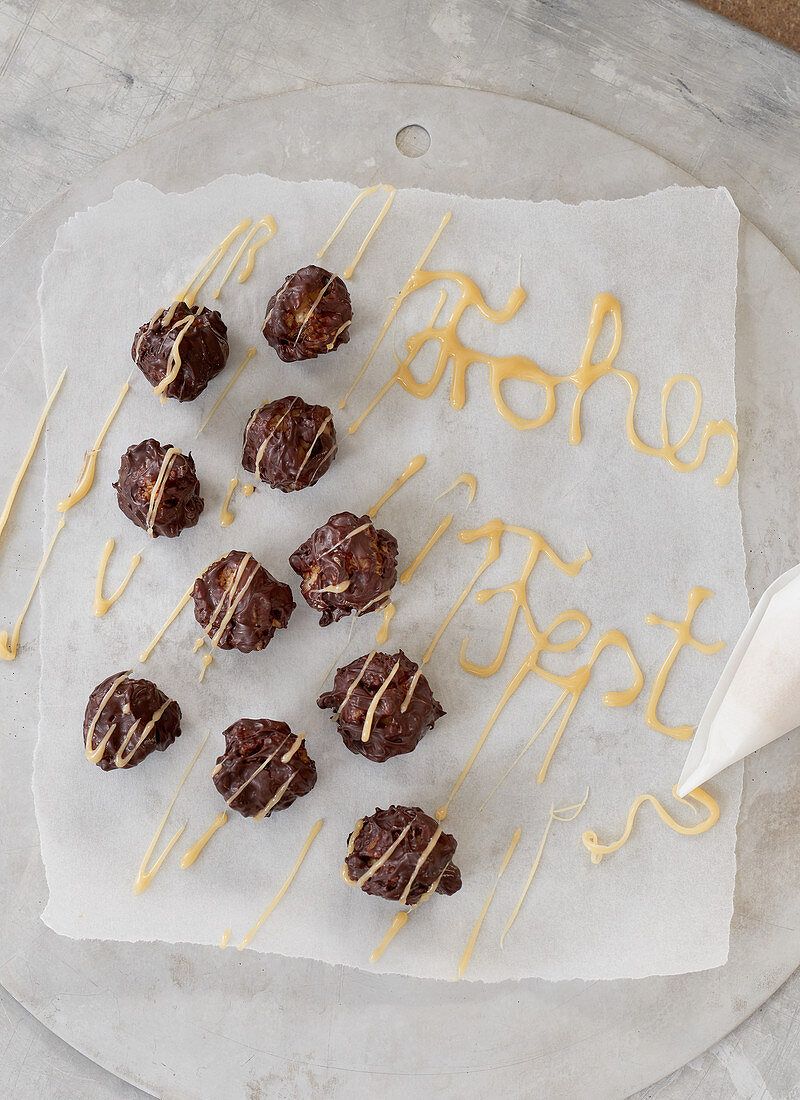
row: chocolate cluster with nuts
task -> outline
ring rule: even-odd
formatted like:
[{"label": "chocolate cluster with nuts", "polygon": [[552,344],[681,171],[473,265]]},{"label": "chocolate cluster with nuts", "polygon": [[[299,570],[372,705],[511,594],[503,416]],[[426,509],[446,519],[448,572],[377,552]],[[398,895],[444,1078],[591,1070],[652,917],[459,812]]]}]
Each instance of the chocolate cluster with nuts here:
[{"label": "chocolate cluster with nuts", "polygon": [[330,409],[324,406],[308,404],[297,396],[288,396],[268,403],[253,411],[246,426],[243,439],[242,466],[249,472],[257,474],[261,481],[285,493],[297,491],[314,485],[330,467],[336,451],[336,434]]},{"label": "chocolate cluster with nuts", "polygon": [[346,747],[352,752],[375,762],[383,762],[396,756],[412,752],[426,733],[446,713],[434,697],[427,679],[420,675],[415,679],[419,666],[401,651],[393,655],[380,652],[364,655],[337,670],[332,690],[321,695],[316,702],[320,708],[334,710],[339,732]]},{"label": "chocolate cluster with nuts", "polygon": [[174,398],[181,402],[193,401],[205,390],[210,381],[225,368],[229,351],[226,327],[218,311],[201,306],[190,307],[182,300],[157,312],[151,320],[138,329],[132,345],[131,354],[134,362],[154,388],[159,389],[170,375],[170,381],[161,391],[167,398]]},{"label": "chocolate cluster with nuts", "polygon": [[321,612],[320,625],[325,626],[354,612],[358,615],[383,609],[390,600],[391,591],[397,579],[397,541],[389,532],[375,528],[368,515],[358,516],[351,512],[343,512],[330,517],[326,524],[317,529],[290,557],[290,566],[301,578],[301,591],[308,604]]},{"label": "chocolate cluster with nuts", "polygon": [[457,846],[453,836],[442,831],[438,822],[418,808],[393,805],[386,810],[376,809],[375,813],[359,822],[350,837],[344,867],[350,884],[360,883],[363,892],[395,902],[412,906],[433,892],[452,896],[462,885],[460,870],[452,862]]},{"label": "chocolate cluster with nuts", "polygon": [[284,362],[297,362],[315,358],[334,350],[349,340],[349,328],[352,318],[352,307],[347,287],[341,278],[318,266],[310,265],[286,277],[281,287],[269,300],[261,332],[269,344]]},{"label": "chocolate cluster with nuts", "polygon": [[195,618],[214,644],[225,650],[235,649],[244,653],[265,649],[277,630],[286,628],[295,605],[290,587],[276,579],[250,554],[235,550],[211,564],[196,580],[192,590]]},{"label": "chocolate cluster with nuts", "polygon": [[212,774],[214,784],[230,808],[247,817],[263,818],[292,805],[295,800],[308,794],[316,784],[317,774],[314,762],[308,755],[303,743],[298,743],[289,726],[282,722],[269,719],[240,719],[224,730],[225,752],[218,759]]},{"label": "chocolate cluster with nuts", "polygon": [[154,536],[177,537],[184,530],[197,524],[204,507],[192,454],[184,455],[173,448],[151,438],[129,447],[121,458],[117,481],[113,485],[121,511],[135,524]]},{"label": "chocolate cluster with nuts", "polygon": [[90,694],[83,721],[83,735],[87,756],[103,748],[98,760],[92,760],[104,771],[135,767],[154,751],[165,751],[181,734],[181,710],[177,702],[171,700],[151,681],[144,679],[132,679],[129,674],[118,672],[106,678]]}]

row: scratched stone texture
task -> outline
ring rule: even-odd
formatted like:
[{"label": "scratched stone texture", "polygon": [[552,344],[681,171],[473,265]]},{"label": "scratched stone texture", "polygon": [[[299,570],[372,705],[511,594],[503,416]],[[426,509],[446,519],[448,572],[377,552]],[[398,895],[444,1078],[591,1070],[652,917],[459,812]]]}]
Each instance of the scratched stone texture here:
[{"label": "scratched stone texture", "polygon": [[[800,267],[800,56],[682,0],[394,0],[390,3],[357,0],[221,0],[0,0],[0,239],[11,233],[32,213],[83,173],[143,138],[202,113],[246,99],[313,85],[371,81],[416,81],[481,88],[529,99],[588,118],[657,151],[709,185],[726,184],[742,211]],[[662,1100],[728,1098],[800,1100],[800,976],[795,975],[764,1007],[708,1053],[639,1095]],[[133,1098],[144,1095],[90,1063],[48,1032],[0,988],[0,1097],[61,1099]],[[318,1083],[309,1078],[295,1095],[323,1095]],[[270,171],[280,174],[280,150],[270,151]]]}]

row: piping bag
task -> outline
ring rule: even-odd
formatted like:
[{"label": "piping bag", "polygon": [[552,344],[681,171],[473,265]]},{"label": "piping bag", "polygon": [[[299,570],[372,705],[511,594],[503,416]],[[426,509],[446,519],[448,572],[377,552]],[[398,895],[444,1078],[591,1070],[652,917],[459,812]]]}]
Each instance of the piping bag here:
[{"label": "piping bag", "polygon": [[783,574],[766,589],[735,646],[699,723],[677,786],[677,794],[682,797],[744,757],[800,726],[800,563]]}]

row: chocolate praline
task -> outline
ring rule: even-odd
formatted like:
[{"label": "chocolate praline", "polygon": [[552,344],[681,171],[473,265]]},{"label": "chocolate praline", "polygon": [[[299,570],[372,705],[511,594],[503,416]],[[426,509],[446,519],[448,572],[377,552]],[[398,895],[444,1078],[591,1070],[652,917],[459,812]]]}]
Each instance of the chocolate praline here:
[{"label": "chocolate praline", "polygon": [[288,396],[271,402],[252,412],[244,431],[242,461],[244,469],[259,476],[261,481],[285,493],[296,491],[314,485],[330,467],[336,450],[336,434],[330,409],[320,405],[310,405],[297,396]]},{"label": "chocolate praline", "polygon": [[[153,751],[165,751],[180,735],[181,710],[177,702],[170,700],[151,680],[133,679],[123,671],[105,678],[90,694],[85,713],[83,725],[84,746],[89,742],[87,755],[98,748],[105,740],[105,746],[96,764],[104,771],[133,767],[139,764]],[[109,694],[116,680],[120,681]]]},{"label": "chocolate praline", "polygon": [[195,618],[215,644],[225,650],[235,649],[244,653],[264,649],[278,629],[286,628],[295,605],[290,586],[276,579],[249,554],[242,551],[232,551],[208,567],[197,579],[192,590]]},{"label": "chocolate praline", "polygon": [[177,373],[163,391],[166,397],[175,398],[181,402],[193,401],[205,390],[210,381],[224,369],[228,356],[227,329],[218,311],[210,310],[203,306],[189,307],[182,301],[159,311],[151,320],[140,327],[134,338],[131,351],[132,359],[155,389],[177,368]]},{"label": "chocolate praline", "polygon": [[304,744],[295,747],[296,740],[288,724],[268,719],[240,719],[224,730],[225,752],[218,758],[213,774],[213,781],[217,789],[232,809],[246,817],[269,816],[274,812],[286,809],[298,798],[308,794],[316,784],[317,774],[314,762],[308,755]]},{"label": "chocolate praline", "polygon": [[[433,890],[444,895],[452,895],[460,889],[462,884],[460,871],[452,862],[457,846],[456,838],[442,831],[436,836],[440,824],[419,808],[392,805],[386,810],[376,809],[374,814],[363,819],[350,835],[344,869],[351,884],[366,876],[361,888],[364,892],[392,901],[413,906],[426,894]],[[387,859],[370,875],[371,868],[396,844]],[[435,843],[423,861],[423,856],[435,836]]]},{"label": "chocolate praline", "polygon": [[343,512],[330,517],[326,524],[317,529],[290,557],[290,566],[301,578],[301,591],[308,604],[321,612],[320,625],[325,626],[354,612],[358,615],[383,609],[389,601],[391,591],[397,579],[397,541],[389,532],[375,528],[368,515],[358,516],[351,512]]},{"label": "chocolate praline", "polygon": [[[153,439],[147,439],[129,447],[121,459],[117,482],[113,484],[121,511],[137,526],[152,533],[153,537],[177,537],[185,529],[196,525],[203,510],[204,504],[192,456],[175,453],[172,448]],[[151,511],[151,503],[156,486],[160,482],[157,505]],[[166,468],[166,477],[160,477]]]},{"label": "chocolate praline", "polygon": [[[337,670],[332,690],[321,695],[316,702],[320,709],[334,709],[339,732],[346,747],[352,752],[375,762],[383,762],[393,757],[412,752],[426,733],[445,712],[433,695],[427,679],[420,675],[404,711],[403,707],[419,666],[401,651],[393,655],[380,652],[363,655]],[[381,695],[374,710],[368,739],[363,742],[362,737],[367,713],[379,691]]]},{"label": "chocolate praline", "polygon": [[349,326],[352,319],[352,308],[347,287],[339,277],[318,266],[310,265],[286,277],[281,287],[269,300],[262,329],[263,336],[284,362],[294,362],[312,359],[335,349],[349,340]]}]

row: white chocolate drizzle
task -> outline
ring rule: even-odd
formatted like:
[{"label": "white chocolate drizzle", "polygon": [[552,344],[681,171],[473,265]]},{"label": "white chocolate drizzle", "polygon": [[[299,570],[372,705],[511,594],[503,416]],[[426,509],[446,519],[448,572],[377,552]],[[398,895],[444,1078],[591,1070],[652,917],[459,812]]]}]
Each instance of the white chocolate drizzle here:
[{"label": "white chocolate drizzle", "polygon": [[126,767],[141,746],[154,729],[157,723],[174,700],[168,698],[165,702],[152,716],[144,726],[141,734],[133,748],[126,755],[125,751],[132,740],[140,725],[141,719],[137,719],[130,728],[115,755],[114,759],[115,767],[121,769]]},{"label": "white chocolate drizzle", "polygon": [[400,575],[400,584],[408,584],[419,567],[428,554],[448,529],[454,517],[454,513],[450,513],[441,520],[434,531],[417,554],[406,570]]},{"label": "white chocolate drizzle", "polygon": [[112,425],[130,388],[130,384],[126,381],[123,385],[116,401],[101,429],[90,451],[85,453],[83,464],[79,473],[75,486],[68,496],[57,504],[57,511],[64,513],[82,500],[89,492],[93,486],[98,455],[106,436]]},{"label": "white chocolate drizzle", "polygon": [[186,828],[185,823],[177,830],[153,866],[148,871],[147,866],[164,829],[172,809],[187,779],[209,738],[209,732],[200,745],[186,769],[146,851],[135,880],[133,889],[135,894],[140,894],[146,890]]},{"label": "white chocolate drizzle", "polygon": [[335,719],[339,718],[350,699],[353,693],[363,677],[367,668],[376,655],[377,650],[373,649],[367,656],[362,667],[357,676],[350,685],[336,714]]},{"label": "white chocolate drizzle", "polygon": [[[249,277],[253,270],[257,253],[277,232],[276,223],[271,216],[267,215],[251,227],[228,267],[219,286],[212,296],[215,300],[219,298],[221,292],[238,263],[246,248],[250,246],[245,264],[237,279],[238,284],[243,284]],[[251,245],[253,239],[260,228],[264,228],[267,232],[263,237]]]},{"label": "white chocolate drizzle", "polygon": [[443,826],[440,822],[431,839],[426,847],[420,856],[400,898],[400,905],[406,904],[412,887],[425,863],[432,853],[442,834]]},{"label": "white chocolate drizzle", "polygon": [[389,488],[368,511],[370,519],[374,520],[382,507],[410,478],[423,468],[426,462],[426,455],[420,454],[410,460],[402,474],[397,478]]},{"label": "white chocolate drizzle", "polygon": [[383,622],[376,635],[376,641],[378,645],[383,645],[387,642],[389,635],[389,625],[396,612],[396,605],[390,601],[384,608],[384,617]]},{"label": "white chocolate drizzle", "polygon": [[399,660],[397,660],[371,701],[368,709],[366,713],[361,736],[362,743],[368,742],[370,736],[375,715],[380,700],[399,670],[400,664]]},{"label": "white chocolate drizzle", "polygon": [[[259,566],[250,553],[246,553],[240,563],[230,587],[226,589],[203,632],[202,641],[208,640],[211,652],[205,654],[202,660],[202,668],[199,678],[199,682],[203,681],[207,669],[213,659],[213,650],[217,648],[224,632],[253,581],[258,573]],[[223,615],[218,628],[212,638],[212,633],[218,615],[222,613],[226,600],[229,606]],[[242,581],[247,566],[252,560],[254,567],[246,581]]]},{"label": "white chocolate drizzle", "polygon": [[580,803],[556,809],[552,804],[544,832],[530,871],[520,896],[505,926],[500,938],[501,949],[503,948],[505,938],[515,921],[525,900],[541,861],[547,839],[554,820],[566,822],[575,820],[585,806],[589,796],[589,788],[587,787],[586,794]]},{"label": "white chocolate drizzle", "polygon": [[46,403],[35,428],[30,444],[14,479],[0,517],[0,538],[6,526],[18,493],[36,449],[48,416],[63,384],[67,372],[65,368],[57,381]]},{"label": "white chocolate drizzle", "polygon": [[[329,414],[323,421],[320,426],[306,453],[294,479],[294,486],[298,485],[300,476],[308,461],[316,444],[328,425],[332,420],[332,414]],[[327,452],[322,451],[319,457],[318,468],[327,456]]]},{"label": "white chocolate drizzle", "polygon": [[482,926],[501,879],[507,867],[521,836],[521,829],[517,828],[513,835],[512,839],[504,856],[495,880],[478,918],[474,926],[464,951],[459,962],[457,980],[462,980],[469,962]]},{"label": "white chocolate drizzle", "polygon": [[173,447],[168,447],[163,458],[156,481],[152,489],[146,519],[146,528],[149,538],[154,538],[154,527],[157,520],[157,514],[165,493],[167,482],[176,458],[183,453],[180,449]]},{"label": "white chocolate drizzle", "polygon": [[141,663],[146,662],[155,647],[163,637],[167,630],[177,618],[189,602],[192,597],[195,582],[193,580],[192,584],[184,594],[154,638],[142,653],[139,659]]},{"label": "white chocolate drizzle", "polygon": [[94,598],[94,613],[96,617],[103,617],[122,595],[126,589],[135,572],[142,560],[140,555],[136,554],[132,556],[128,572],[116,590],[108,597],[104,597],[103,590],[105,576],[109,561],[115,547],[115,541],[112,537],[106,541],[103,549],[96,579]]},{"label": "white chocolate drizzle", "polygon": [[[261,477],[260,467],[268,443],[275,434],[280,426],[290,414],[298,399],[295,397],[282,415],[271,429],[259,447],[255,459],[255,473],[257,477]],[[249,428],[260,409],[256,409],[252,415],[245,432],[246,438]]]},{"label": "white chocolate drizzle", "polygon": [[234,476],[230,480],[227,494],[223,503],[220,516],[220,526],[228,528],[235,518],[235,514],[230,510],[230,506],[233,495],[239,483],[238,478]]},{"label": "white chocolate drizzle", "polygon": [[65,525],[65,521],[61,519],[57,525],[51,540],[37,569],[24,606],[13,628],[10,640],[8,632],[4,630],[0,632],[0,658],[7,661],[12,661],[16,659],[22,625],[32,602],[42,575],[51,555],[57,540]]},{"label": "white chocolate drizzle", "polygon": [[381,209],[364,238],[353,259],[343,273],[345,279],[352,277],[356,267],[373,237],[379,226],[388,213],[396,193],[396,188],[387,184],[378,184],[364,189],[357,195],[325,244],[316,254],[316,259],[321,259],[338,236],[356,209],[363,200],[381,190],[387,195]]},{"label": "white chocolate drizzle", "polygon": [[227,812],[223,811],[216,816],[211,824],[196,842],[185,852],[180,861],[180,868],[185,870],[192,866],[196,861],[205,847],[218,830],[224,826],[228,819]]},{"label": "white chocolate drizzle", "polygon": [[250,930],[242,940],[237,949],[242,950],[247,947],[268,917],[272,913],[287,891],[304,861],[313,842],[323,826],[323,819],[319,819],[313,826],[301,849],[297,859],[292,869],[275,896]]},{"label": "white chocolate drizzle", "polygon": [[457,477],[451,485],[440,493],[434,500],[437,501],[451,492],[461,484],[466,484],[468,491],[468,504],[472,503],[474,499],[477,487],[477,479],[473,474],[467,473],[463,473]]},{"label": "white chocolate drizzle", "polygon": [[255,347],[249,347],[242,362],[235,372],[203,421],[197,431],[196,438],[202,433],[250,361],[257,353]]}]

